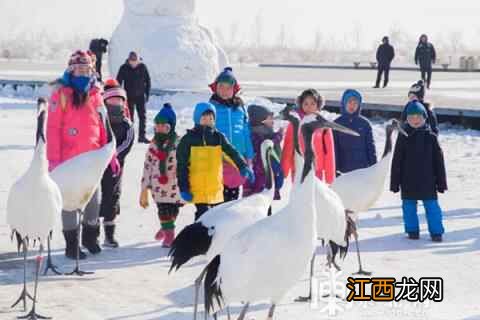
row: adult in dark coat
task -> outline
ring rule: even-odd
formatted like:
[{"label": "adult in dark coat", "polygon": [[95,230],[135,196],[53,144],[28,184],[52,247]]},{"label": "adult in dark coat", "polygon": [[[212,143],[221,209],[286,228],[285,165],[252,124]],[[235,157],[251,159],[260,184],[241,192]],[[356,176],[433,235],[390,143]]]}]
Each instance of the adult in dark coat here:
[{"label": "adult in dark coat", "polygon": [[427,88],[430,89],[431,82],[432,76],[432,64],[436,64],[436,52],[434,47],[428,40],[427,35],[423,34],[420,39],[415,52],[415,62],[420,68],[422,80],[427,83]]},{"label": "adult in dark coat", "polygon": [[101,74],[102,66],[102,60],[103,56],[107,51],[108,46],[109,42],[105,39],[101,38],[102,39],[92,39],[89,46],[89,50],[93,52],[95,54],[96,58],[95,67],[101,81],[102,77],[102,72]]},{"label": "adult in dark coat", "polygon": [[124,87],[127,93],[128,103],[131,118],[134,123],[134,112],[136,108],[139,120],[139,132],[138,141],[142,143],[151,143],[146,137],[146,103],[149,99],[151,87],[151,79],[146,65],[141,62],[141,60],[135,52],[131,52],[127,60],[120,68],[117,77],[118,82]]},{"label": "adult in dark coat", "polygon": [[419,224],[417,212],[417,201],[422,200],[425,208],[429,231],[433,241],[442,241],[442,235],[444,231],[442,220],[442,212],[438,202],[437,192],[444,193],[447,189],[447,182],[445,164],[443,154],[436,135],[432,132],[426,123],[427,113],[423,105],[415,100],[407,105],[407,122],[404,127],[409,136],[398,135],[392,162],[390,190],[395,193],[401,191],[403,214],[405,229],[411,239],[419,239]]},{"label": "adult in dark coat", "polygon": [[386,35],[382,40],[382,44],[378,48],[376,53],[376,57],[378,68],[376,83],[374,88],[379,88],[382,77],[382,74],[384,74],[384,78],[383,87],[387,87],[389,81],[389,77],[390,67],[395,55],[394,47],[389,43],[389,39]]},{"label": "adult in dark coat", "polygon": [[[356,131],[360,136],[357,137],[334,131],[334,139],[336,163],[337,172],[345,173],[362,168],[370,167],[377,162],[376,151],[371,124],[366,118],[360,115],[361,109],[362,97],[358,91],[350,89],[344,92],[342,99],[342,115],[335,120],[335,122]],[[357,105],[356,110],[354,106],[349,106],[349,104],[355,104],[355,100]]]}]

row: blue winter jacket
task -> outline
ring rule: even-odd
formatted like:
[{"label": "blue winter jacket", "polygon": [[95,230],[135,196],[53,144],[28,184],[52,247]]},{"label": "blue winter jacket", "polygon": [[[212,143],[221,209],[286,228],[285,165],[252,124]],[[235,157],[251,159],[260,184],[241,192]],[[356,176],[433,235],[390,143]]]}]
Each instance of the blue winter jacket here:
[{"label": "blue winter jacket", "polygon": [[247,112],[242,104],[227,103],[214,95],[209,101],[216,107],[216,126],[217,130],[224,134],[228,140],[245,159],[252,159],[254,155],[250,129]]},{"label": "blue winter jacket", "polygon": [[[376,153],[371,124],[366,118],[360,115],[362,101],[362,97],[358,91],[350,89],[344,92],[341,102],[341,116],[334,121],[355,131],[361,136],[357,137],[334,131],[334,140],[337,171],[344,173],[371,166],[377,162]],[[352,97],[356,97],[360,105],[357,111],[353,114],[348,113],[346,109],[347,102]]]}]

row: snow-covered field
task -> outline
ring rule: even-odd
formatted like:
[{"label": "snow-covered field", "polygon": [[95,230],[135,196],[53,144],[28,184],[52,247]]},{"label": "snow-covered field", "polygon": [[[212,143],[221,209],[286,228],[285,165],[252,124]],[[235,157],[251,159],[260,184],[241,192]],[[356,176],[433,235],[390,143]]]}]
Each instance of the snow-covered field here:
[{"label": "snow-covered field", "polygon": [[[340,319],[480,319],[479,293],[480,257],[480,132],[442,125],[440,140],[445,152],[450,190],[440,198],[445,216],[446,234],[444,243],[434,244],[429,240],[423,212],[421,241],[406,240],[403,230],[399,197],[386,191],[374,209],[360,215],[360,245],[365,269],[373,271],[375,277],[415,277],[442,277],[444,281],[444,302],[421,305],[403,302],[396,304],[378,302],[341,304],[345,310],[335,316]],[[159,226],[154,207],[144,211],[137,205],[145,145],[136,145],[127,160],[123,189],[122,210],[118,226],[118,236],[122,247],[115,250],[106,250],[82,263],[83,269],[96,271],[94,275],[83,277],[42,277],[40,285],[39,312],[60,319],[114,319],[118,320],[143,319],[181,320],[192,318],[193,281],[204,266],[204,261],[198,259],[175,274],[168,275],[167,251],[152,239]],[[10,231],[5,222],[6,199],[10,186],[26,169],[32,156],[35,120],[35,103],[31,97],[33,93],[24,93],[25,98],[13,97],[7,98],[3,92],[0,102],[0,319],[14,319],[20,312],[9,308],[20,292],[22,279],[22,261],[15,251],[15,245],[10,240]],[[307,265],[305,275],[289,292],[277,309],[276,320],[297,319],[308,320],[328,318],[328,314],[321,310],[327,303],[320,301],[317,310],[307,304],[295,303],[293,299],[307,290]],[[149,119],[153,117],[155,110],[165,101],[171,101],[178,111],[180,131],[191,126],[191,108],[195,102],[206,99],[207,95],[178,95],[171,97],[154,97],[150,104]],[[54,233],[54,257],[56,264],[66,271],[71,271],[73,263],[63,258],[63,242],[60,223]],[[353,245],[343,264],[343,274],[338,278],[344,283],[347,277],[358,269]],[[268,304],[255,304],[246,319],[266,319]],[[384,132],[382,120],[376,119],[374,128],[379,154],[383,148]],[[193,207],[187,206],[181,212],[178,222],[179,229],[193,220]],[[317,263],[318,275],[321,281],[326,281],[321,271],[324,260],[322,248]],[[29,260],[29,280],[32,280],[33,254]],[[236,315],[241,311],[238,304],[231,309]]]}]

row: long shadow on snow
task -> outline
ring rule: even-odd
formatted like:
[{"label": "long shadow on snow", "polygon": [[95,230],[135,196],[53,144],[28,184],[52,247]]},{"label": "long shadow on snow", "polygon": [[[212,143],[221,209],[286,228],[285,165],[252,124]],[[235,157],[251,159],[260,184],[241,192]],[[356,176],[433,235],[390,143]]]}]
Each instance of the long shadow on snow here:
[{"label": "long shadow on snow", "polygon": [[0,145],[0,151],[16,151],[33,150],[34,148],[34,146],[32,145]]},{"label": "long shadow on snow", "polygon": [[[447,231],[444,236],[444,241],[441,243],[434,243],[430,240],[430,236],[426,230],[421,233],[421,239],[416,241],[409,240],[404,233],[400,233],[360,240],[360,247],[362,252],[404,251],[415,250],[431,250],[435,254],[458,254],[480,250],[480,239],[478,236],[480,233],[480,226],[471,228],[453,231]],[[470,240],[471,243],[464,243]],[[351,247],[356,244],[351,243]],[[351,250],[355,250],[353,246]]]},{"label": "long shadow on snow", "polygon": [[[87,259],[80,262],[81,269],[87,271],[111,270],[129,268],[133,266],[143,266],[156,264],[167,269],[171,263],[167,257],[168,249],[162,248],[158,242],[147,242],[145,243],[137,243],[123,246],[117,249],[105,249],[98,255],[94,256],[89,254]],[[1,271],[6,271],[5,274],[0,274],[0,283],[18,284],[23,282],[23,258],[13,252],[3,254],[8,260],[0,263]],[[54,264],[63,272],[70,272],[74,266],[74,261],[66,258],[63,254],[63,249],[58,249],[53,251],[52,259]],[[37,252],[30,252],[27,264],[29,270],[34,268],[34,258]],[[186,265],[182,268],[191,268],[204,263],[202,262],[198,262]],[[63,279],[61,276],[57,277],[51,276],[48,281],[53,281]],[[75,280],[79,277],[65,278]]]},{"label": "long shadow on snow", "polygon": [[[366,227],[367,228],[385,227],[392,226],[403,226],[403,220],[402,216],[393,216],[391,217],[383,218],[379,218],[373,217],[364,219],[360,218],[359,225],[360,228]],[[480,218],[480,208],[464,208],[460,209],[447,210],[443,212],[444,220],[457,219],[469,219]],[[421,224],[426,224],[426,217],[424,212],[418,214],[419,218]],[[422,207],[423,206],[419,206],[420,211]]]}]

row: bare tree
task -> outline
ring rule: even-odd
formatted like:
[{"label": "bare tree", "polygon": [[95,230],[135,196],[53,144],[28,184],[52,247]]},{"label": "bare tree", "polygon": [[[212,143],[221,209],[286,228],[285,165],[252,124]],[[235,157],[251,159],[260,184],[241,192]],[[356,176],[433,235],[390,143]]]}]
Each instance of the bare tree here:
[{"label": "bare tree", "polygon": [[449,49],[452,54],[457,54],[460,50],[464,49],[463,38],[463,32],[458,30],[455,30],[448,33],[447,37],[448,45]]},{"label": "bare tree", "polygon": [[286,49],[287,47],[287,36],[286,25],[284,24],[283,23],[280,27],[279,36],[278,34],[277,42],[277,46],[282,49]]},{"label": "bare tree", "polygon": [[230,28],[230,32],[228,42],[228,46],[233,48],[237,48],[243,46],[244,44],[244,40],[243,36],[244,36],[241,32],[240,22],[236,21],[231,23]]},{"label": "bare tree", "polygon": [[253,44],[252,42],[253,47],[257,48],[257,49],[263,46],[264,45],[263,40],[263,26],[264,28],[263,19],[263,14],[261,10],[260,9],[255,17],[252,28],[252,38]]},{"label": "bare tree", "polygon": [[352,45],[354,50],[358,52],[359,50],[360,52],[362,44],[363,36],[363,28],[362,24],[358,21],[355,21],[353,24],[352,35]]},{"label": "bare tree", "polygon": [[324,37],[321,31],[319,29],[315,32],[314,37],[313,46],[313,50],[316,54],[317,53],[322,50],[323,44],[323,39]]}]

